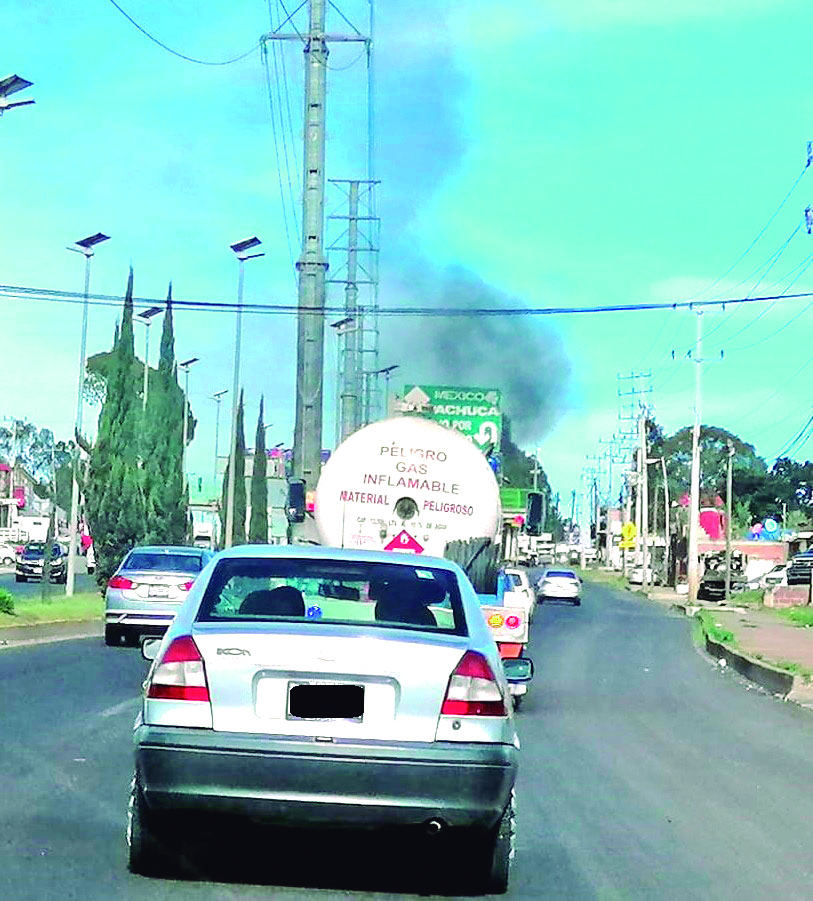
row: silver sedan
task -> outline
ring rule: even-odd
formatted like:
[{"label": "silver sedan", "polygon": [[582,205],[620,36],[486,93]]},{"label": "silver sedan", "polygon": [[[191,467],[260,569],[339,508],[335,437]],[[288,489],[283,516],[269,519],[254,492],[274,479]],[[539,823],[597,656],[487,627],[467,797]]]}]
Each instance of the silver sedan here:
[{"label": "silver sedan", "polygon": [[107,645],[136,644],[142,635],[163,635],[194,584],[195,580],[212,557],[212,552],[199,548],[179,546],[145,546],[135,548],[127,554],[107,585],[105,595],[105,641]]},{"label": "silver sedan", "polygon": [[468,849],[460,865],[481,891],[506,891],[515,835],[514,789],[518,746],[505,672],[471,584],[459,566],[446,560],[385,553],[324,548],[247,546],[220,553],[198,578],[163,641],[144,641],[143,654],[153,661],[135,731],[135,765],[128,819],[129,866],[135,873],[155,873],[173,859],[179,814],[213,814],[288,825],[395,826],[466,837]]}]

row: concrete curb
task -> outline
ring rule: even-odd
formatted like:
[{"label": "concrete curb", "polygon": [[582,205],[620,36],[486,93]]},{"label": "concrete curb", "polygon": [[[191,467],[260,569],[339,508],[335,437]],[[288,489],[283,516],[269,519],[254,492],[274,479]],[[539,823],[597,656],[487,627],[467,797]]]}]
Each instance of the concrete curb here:
[{"label": "concrete curb", "polygon": [[96,637],[102,637],[104,633],[104,625],[100,619],[91,620],[57,621],[32,625],[7,626],[0,628],[0,651],[12,648]]},{"label": "concrete curb", "polygon": [[[753,657],[743,652],[734,650],[726,645],[710,639],[701,621],[699,621],[704,635],[706,652],[718,661],[722,659],[737,672],[745,678],[769,691],[773,694],[807,709],[813,709],[813,685],[803,677],[794,675],[771,664]],[[689,616],[688,610],[692,610],[691,617],[698,608],[689,607],[683,611]]]},{"label": "concrete curb", "polygon": [[718,661],[722,659],[737,672],[748,680],[757,684],[774,694],[786,698],[792,692],[796,678],[791,674],[749,656],[741,652],[733,650],[726,645],[716,642],[709,638],[704,629],[706,651]]}]

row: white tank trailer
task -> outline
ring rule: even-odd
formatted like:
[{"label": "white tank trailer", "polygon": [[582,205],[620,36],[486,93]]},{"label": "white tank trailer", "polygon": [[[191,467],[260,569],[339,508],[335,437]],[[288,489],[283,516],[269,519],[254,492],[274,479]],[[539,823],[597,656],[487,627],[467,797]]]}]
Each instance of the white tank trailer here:
[{"label": "white tank trailer", "polygon": [[475,538],[497,539],[502,521],[499,488],[494,474],[482,452],[466,438],[455,431],[416,416],[402,416],[376,422],[350,435],[336,450],[324,466],[316,489],[315,518],[322,545],[398,551],[443,556],[447,542]]}]

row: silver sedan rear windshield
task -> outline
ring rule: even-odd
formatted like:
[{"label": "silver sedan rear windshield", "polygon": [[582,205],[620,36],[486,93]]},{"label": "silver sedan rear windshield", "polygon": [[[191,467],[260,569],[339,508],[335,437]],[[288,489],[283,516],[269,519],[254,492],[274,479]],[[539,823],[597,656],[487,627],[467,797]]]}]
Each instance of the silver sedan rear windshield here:
[{"label": "silver sedan rear windshield", "polygon": [[121,569],[133,571],[152,571],[168,573],[194,574],[200,572],[203,567],[202,556],[197,554],[178,554],[155,552],[132,552]]},{"label": "silver sedan rear windshield", "polygon": [[445,570],[417,565],[351,561],[271,558],[231,558],[221,560],[216,566],[204,594],[196,620],[206,622],[312,622],[371,626],[464,635],[467,631],[457,580],[454,574]]}]

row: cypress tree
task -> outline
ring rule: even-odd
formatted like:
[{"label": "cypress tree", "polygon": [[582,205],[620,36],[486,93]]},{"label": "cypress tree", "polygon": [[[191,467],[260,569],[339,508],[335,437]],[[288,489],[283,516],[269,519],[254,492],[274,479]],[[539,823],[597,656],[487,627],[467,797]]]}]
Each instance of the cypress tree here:
[{"label": "cypress tree", "polygon": [[144,533],[144,506],[140,480],[138,452],[138,433],[141,422],[140,401],[134,373],[133,298],[133,268],[129,272],[121,327],[113,352],[105,400],[100,416],[97,440],[90,455],[87,490],[87,512],[94,540],[97,562],[96,577],[100,585],[105,584],[127,551],[142,540]]},{"label": "cypress tree", "polygon": [[183,417],[186,411],[186,399],[177,381],[177,370],[174,351],[174,330],[172,300],[172,287],[170,283],[163,323],[158,369],[155,378],[151,377],[141,448],[142,462],[142,477],[146,510],[145,541],[150,544],[169,545],[181,545],[187,543],[187,496],[182,468],[183,462]]},{"label": "cypress tree", "polygon": [[267,481],[267,459],[265,443],[265,430],[263,420],[263,398],[261,397],[255,441],[251,482],[251,496],[249,530],[248,540],[250,544],[266,544],[268,540],[268,504]]},{"label": "cypress tree", "polygon": [[[242,545],[246,543],[246,505],[245,462],[246,448],[244,434],[243,391],[239,396],[239,401],[237,413],[236,452],[233,456],[235,464],[234,515],[232,534],[232,546]],[[222,488],[221,503],[221,522],[223,535],[225,540],[227,524],[227,509],[229,473],[231,464],[231,458],[226,466]]]}]

